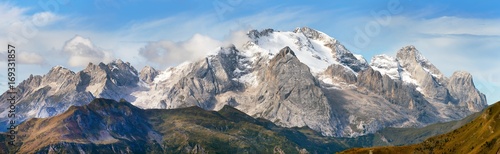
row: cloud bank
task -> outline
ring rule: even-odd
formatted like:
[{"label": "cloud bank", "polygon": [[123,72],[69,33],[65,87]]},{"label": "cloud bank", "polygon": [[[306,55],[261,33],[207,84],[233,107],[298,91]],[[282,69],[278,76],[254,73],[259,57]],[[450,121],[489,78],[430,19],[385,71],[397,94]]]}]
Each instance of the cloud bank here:
[{"label": "cloud bank", "polygon": [[160,64],[162,66],[174,66],[180,63],[187,61],[195,61],[202,58],[206,57],[207,54],[216,50],[220,47],[224,47],[229,45],[233,45],[239,48],[250,40],[245,31],[236,31],[231,33],[225,40],[217,40],[208,36],[196,34],[187,40],[178,42],[175,42],[167,40],[153,42],[149,42],[149,43],[139,50],[139,55],[150,61]]},{"label": "cloud bank", "polygon": [[85,66],[90,62],[95,63],[106,62],[104,63],[109,62],[113,60],[112,53],[108,51],[104,51],[104,50],[94,45],[94,43],[88,38],[86,38],[78,35],[73,38],[67,41],[64,46],[62,51],[66,54],[69,55],[69,60],[66,62],[71,66],[76,67],[81,66]]}]

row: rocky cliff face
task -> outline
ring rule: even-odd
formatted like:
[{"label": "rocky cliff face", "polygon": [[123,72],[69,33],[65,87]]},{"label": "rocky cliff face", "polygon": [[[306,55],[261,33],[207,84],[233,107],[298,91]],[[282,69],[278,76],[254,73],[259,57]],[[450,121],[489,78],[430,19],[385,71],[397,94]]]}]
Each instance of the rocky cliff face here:
[{"label": "rocky cliff face", "polygon": [[94,96],[114,99],[127,98],[127,91],[132,88],[137,87],[139,80],[138,74],[136,70],[129,63],[125,63],[120,60],[116,60],[108,64],[100,63],[98,65],[90,64],[81,72],[83,77],[84,76],[89,78],[83,78],[82,86],[86,87],[86,90],[94,94]]},{"label": "rocky cliff face", "polygon": [[358,86],[366,88],[382,97],[389,102],[405,109],[407,114],[417,119],[417,121],[424,123],[433,123],[440,122],[439,113],[435,107],[426,100],[422,94],[417,91],[414,85],[407,84],[399,80],[395,80],[391,79],[388,75],[381,75],[380,72],[374,70],[370,68],[366,70],[359,73]]},{"label": "rocky cliff face", "polygon": [[449,91],[451,98],[451,103],[466,107],[474,112],[478,112],[485,108],[487,105],[483,103],[477,103],[480,102],[486,102],[486,98],[484,94],[480,93],[475,87],[472,77],[470,73],[458,71],[458,72],[453,73],[453,75],[449,78],[447,87]]},{"label": "rocky cliff face", "polygon": [[353,84],[357,82],[357,77],[355,73],[351,70],[339,64],[332,64],[326,69],[324,73],[325,77],[332,81],[330,82],[333,83],[344,83]]},{"label": "rocky cliff face", "polygon": [[[417,92],[413,95],[422,97],[439,111],[439,115],[449,117],[454,119],[458,119],[473,112],[477,112],[485,108],[487,104],[485,97],[476,88],[475,89],[471,74],[464,72],[456,72],[449,78],[447,78],[429,61],[413,46],[407,46],[400,49],[397,53],[396,59],[385,55],[375,57],[371,64],[373,68],[389,76],[396,81],[401,81],[407,85],[416,87]],[[463,110],[460,112],[456,112],[456,110]]]},{"label": "rocky cliff face", "polygon": [[437,68],[433,65],[424,57],[420,53],[414,46],[408,46],[399,50],[396,57],[402,68],[408,71],[409,73],[417,83],[422,92],[424,92],[426,96],[436,99],[439,101],[446,101],[449,95],[447,90],[445,86],[443,86],[445,83],[443,76]]},{"label": "rocky cliff face", "polygon": [[267,68],[265,68],[262,78],[262,81],[265,85],[258,90],[257,101],[258,112],[253,115],[268,119],[278,124],[289,127],[298,126],[308,126],[316,130],[328,130],[325,132],[334,132],[335,128],[327,125],[334,125],[331,114],[332,110],[329,105],[326,97],[321,90],[319,82],[311,73],[306,65],[300,62],[294,53],[289,47],[284,47],[277,55],[271,59]]},{"label": "rocky cliff face", "polygon": [[141,71],[139,76],[140,80],[141,80],[147,83],[152,83],[156,77],[159,73],[157,70],[152,67],[148,66],[145,66]]},{"label": "rocky cliff face", "polygon": [[[219,110],[225,105],[230,105],[252,116],[267,119],[285,127],[307,126],[325,135],[346,137],[363,135],[388,127],[421,127],[432,123],[460,119],[474,112],[482,110],[486,105],[485,97],[475,88],[471,75],[460,71],[448,79],[413,46],[402,47],[394,58],[386,55],[375,56],[369,65],[363,57],[352,53],[336,40],[323,33],[304,26],[291,32],[283,32],[270,29],[260,31],[252,30],[247,34],[251,41],[238,48],[234,46],[222,47],[216,52],[212,52],[203,59],[158,71],[150,67],[146,67],[139,73],[128,63],[117,60],[110,63],[90,64],[83,70],[76,73],[61,67],[54,67],[46,76],[32,76],[17,87],[21,90],[18,114],[25,115],[22,119],[30,117],[49,117],[67,110],[70,105],[82,105],[94,98],[124,99],[141,108],[177,108],[197,106],[207,110]],[[3,109],[2,114],[8,113]]]}]

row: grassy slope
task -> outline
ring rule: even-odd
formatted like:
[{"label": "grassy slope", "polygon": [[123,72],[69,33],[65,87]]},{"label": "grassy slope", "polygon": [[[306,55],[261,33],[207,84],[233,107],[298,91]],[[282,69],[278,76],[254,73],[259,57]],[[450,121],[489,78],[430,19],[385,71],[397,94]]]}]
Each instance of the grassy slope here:
[{"label": "grassy slope", "polygon": [[[387,128],[380,131],[374,134],[375,135],[374,140],[373,146],[396,146],[409,145],[419,143],[433,136],[444,134],[452,131],[459,128],[477,118],[482,112],[478,112],[468,116],[461,120],[442,123],[438,123],[430,125],[420,128]],[[387,142],[381,140],[384,138]]]},{"label": "grassy slope", "polygon": [[178,110],[149,110],[148,115],[153,126],[163,137],[163,146],[171,147],[166,150],[167,153],[181,153],[187,147],[201,146],[207,153],[218,153],[222,152],[227,153],[273,153],[274,149],[278,148],[287,153],[297,153],[297,145],[289,141],[286,137],[278,135],[277,133],[255,124],[244,121],[238,122],[228,119],[217,112],[206,111],[197,107],[190,107]]},{"label": "grassy slope", "polygon": [[385,147],[365,148],[351,149],[341,153],[369,153],[370,151],[374,153],[489,153],[494,154],[500,152],[500,103],[499,101],[485,110],[475,119],[471,122],[451,132],[430,138],[421,143],[407,146],[393,147]]}]

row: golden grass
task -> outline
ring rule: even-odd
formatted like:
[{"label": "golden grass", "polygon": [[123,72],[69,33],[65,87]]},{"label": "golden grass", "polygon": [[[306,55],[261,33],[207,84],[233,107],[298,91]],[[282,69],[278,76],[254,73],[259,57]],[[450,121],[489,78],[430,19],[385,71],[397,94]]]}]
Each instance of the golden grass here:
[{"label": "golden grass", "polygon": [[473,154],[477,153],[486,154],[496,154],[500,152],[500,102],[498,102],[493,105],[483,111],[483,112],[479,117],[467,124],[449,133],[432,137],[421,143],[407,146],[393,147],[383,147],[363,148],[349,149],[340,153],[371,153],[396,153],[433,153],[437,154],[442,153],[469,153]]}]

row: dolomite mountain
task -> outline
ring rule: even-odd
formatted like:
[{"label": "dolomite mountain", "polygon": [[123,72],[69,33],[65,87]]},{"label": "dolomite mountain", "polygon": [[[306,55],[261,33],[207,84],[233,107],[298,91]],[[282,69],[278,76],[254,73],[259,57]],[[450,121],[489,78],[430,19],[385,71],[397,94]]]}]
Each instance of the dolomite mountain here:
[{"label": "dolomite mountain", "polygon": [[[17,114],[20,121],[35,117],[50,117],[64,112],[72,105],[82,106],[95,98],[124,99],[141,108],[178,108],[197,106],[207,110],[219,110],[225,105],[230,105],[254,117],[264,118],[284,127],[301,127],[306,126],[327,136],[344,137],[353,137],[375,132],[386,127],[420,127],[434,123],[460,119],[485,108],[487,104],[485,96],[476,89],[471,75],[466,72],[457,72],[447,78],[413,46],[407,46],[400,49],[395,57],[384,55],[374,56],[369,64],[361,55],[353,54],[338,41],[323,33],[303,26],[292,31],[277,31],[270,29],[260,31],[254,30],[247,32],[250,41],[241,47],[229,46],[208,51],[206,58],[161,70],[147,66],[139,72],[129,63],[118,60],[109,63],[89,64],[83,71],[75,72],[59,66],[52,68],[47,75],[30,77],[18,85],[18,94]],[[6,104],[1,104],[0,117],[7,117]],[[0,98],[5,100],[8,96],[5,92]],[[84,45],[75,41],[72,45]],[[3,118],[1,122],[6,123],[8,119]]]}]

